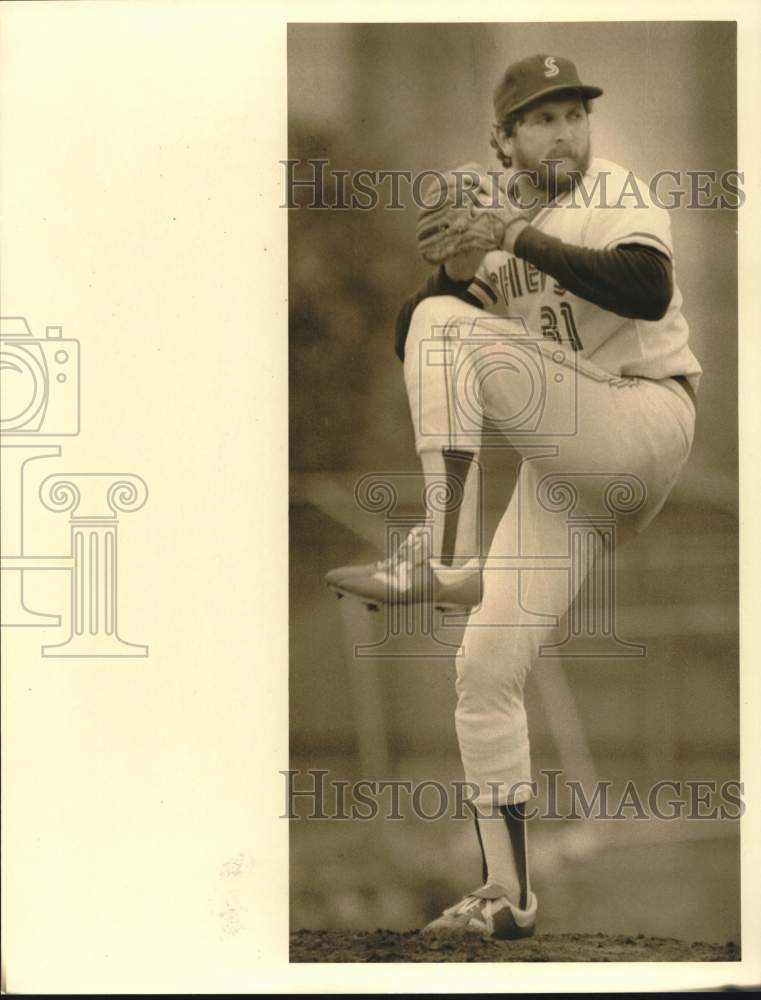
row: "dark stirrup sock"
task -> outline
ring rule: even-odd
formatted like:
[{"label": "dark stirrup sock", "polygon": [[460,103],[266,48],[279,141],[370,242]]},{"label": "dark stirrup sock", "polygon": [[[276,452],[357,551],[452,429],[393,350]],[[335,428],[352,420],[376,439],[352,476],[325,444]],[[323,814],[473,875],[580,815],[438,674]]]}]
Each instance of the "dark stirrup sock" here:
[{"label": "dark stirrup sock", "polygon": [[442,451],[445,467],[446,490],[448,495],[444,510],[444,526],[442,542],[441,561],[445,566],[451,566],[454,558],[456,544],[458,520],[463,500],[465,488],[465,482],[468,476],[469,468],[474,456],[474,452],[446,449]]},{"label": "dark stirrup sock", "polygon": [[520,803],[511,805],[500,806],[499,810],[505,820],[515,860],[521,890],[520,909],[526,909],[528,904],[528,873],[526,835],[525,804]]},{"label": "dark stirrup sock", "polygon": [[488,866],[478,819],[477,810],[473,809],[473,816],[475,824],[477,837],[482,859],[482,882],[486,885],[488,877]]}]

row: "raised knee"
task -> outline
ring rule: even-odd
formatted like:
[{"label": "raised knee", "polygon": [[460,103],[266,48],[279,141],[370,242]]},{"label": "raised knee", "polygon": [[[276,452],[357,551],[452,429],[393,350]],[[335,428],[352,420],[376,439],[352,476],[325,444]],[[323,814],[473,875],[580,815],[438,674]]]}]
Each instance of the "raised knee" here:
[{"label": "raised knee", "polygon": [[405,357],[410,353],[410,347],[415,344],[415,350],[422,340],[442,336],[445,328],[452,318],[457,317],[458,309],[462,309],[463,303],[454,296],[433,296],[422,300],[416,307],[412,314],[405,350]]},{"label": "raised knee", "polygon": [[463,302],[455,296],[447,295],[437,295],[428,297],[420,301],[412,313],[411,324],[415,325],[421,322],[428,324],[445,324],[463,307]]}]

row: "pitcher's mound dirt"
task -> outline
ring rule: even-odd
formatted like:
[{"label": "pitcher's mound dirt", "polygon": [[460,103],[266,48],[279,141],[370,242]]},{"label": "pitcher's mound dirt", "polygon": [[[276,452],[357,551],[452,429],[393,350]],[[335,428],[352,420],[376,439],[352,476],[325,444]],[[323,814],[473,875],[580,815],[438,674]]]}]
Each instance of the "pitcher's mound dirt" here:
[{"label": "pitcher's mound dirt", "polygon": [[550,962],[689,961],[740,961],[740,947],[733,942],[722,945],[699,942],[689,943],[675,939],[638,936],[612,936],[601,934],[547,934],[520,941],[486,941],[479,938],[467,939],[431,938],[414,931],[402,933],[384,930],[367,932],[319,931],[301,930],[292,934],[290,940],[290,961],[295,962]]}]

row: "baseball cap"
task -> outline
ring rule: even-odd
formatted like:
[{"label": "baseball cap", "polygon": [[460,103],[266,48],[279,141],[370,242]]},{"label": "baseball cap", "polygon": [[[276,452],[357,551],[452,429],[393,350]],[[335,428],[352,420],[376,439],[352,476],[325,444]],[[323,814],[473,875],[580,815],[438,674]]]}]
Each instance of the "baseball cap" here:
[{"label": "baseball cap", "polygon": [[574,63],[563,57],[545,54],[537,54],[509,65],[494,92],[494,106],[498,121],[502,121],[505,116],[521,108],[539,98],[561,91],[576,91],[584,99],[599,97],[604,91],[599,87],[582,84],[580,80]]}]

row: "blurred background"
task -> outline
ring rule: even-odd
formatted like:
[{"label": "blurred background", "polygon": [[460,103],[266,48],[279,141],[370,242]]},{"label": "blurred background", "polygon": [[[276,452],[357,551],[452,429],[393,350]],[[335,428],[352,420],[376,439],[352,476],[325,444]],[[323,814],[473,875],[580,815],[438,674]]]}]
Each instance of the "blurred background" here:
[{"label": "blurred background", "polygon": [[[372,210],[296,209],[289,211],[291,547],[290,700],[291,769],[327,768],[332,780],[385,779],[454,781],[462,777],[454,727],[454,668],[452,658],[426,658],[426,644],[399,641],[383,658],[355,660],[352,644],[382,639],[384,618],[325,590],[321,577],[334,565],[378,559],[384,540],[384,516],[360,510],[354,499],[354,485],[366,472],[417,472],[406,396],[393,346],[394,319],[402,301],[424,281],[427,271],[414,252],[414,208]],[[657,780],[738,780],[737,262],[735,212],[682,207],[671,211],[677,274],[694,351],[704,368],[695,443],[690,463],[660,517],[635,544],[617,555],[619,634],[648,648],[644,659],[540,662],[529,680],[527,695],[534,768],[564,768],[567,778],[609,780],[619,792],[630,778],[644,791]],[[736,168],[735,25],[729,22],[550,24],[291,24],[288,33],[289,159],[325,158],[331,171],[440,169],[475,160],[496,169],[489,141],[492,90],[507,63],[539,51],[573,58],[583,80],[605,89],[592,114],[593,152],[625,166],[647,181],[657,170],[730,170]],[[739,828],[733,821],[630,822],[537,821],[530,832],[533,879],[542,902],[540,930],[639,933],[712,941],[739,940]],[[444,819],[427,823],[409,816],[394,822],[291,821],[291,921],[295,928],[416,928],[479,881],[479,856],[471,824]],[[487,531],[499,515],[500,483],[509,483],[511,456],[501,449],[483,455],[489,478]],[[420,509],[413,487],[401,495],[401,511],[413,517]],[[448,642],[458,643],[458,627],[439,623]],[[324,200],[335,204],[335,192],[328,183]],[[303,162],[295,176],[311,175]]]}]

